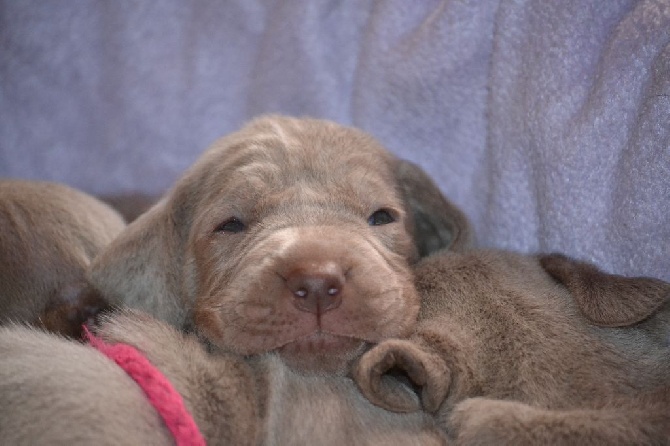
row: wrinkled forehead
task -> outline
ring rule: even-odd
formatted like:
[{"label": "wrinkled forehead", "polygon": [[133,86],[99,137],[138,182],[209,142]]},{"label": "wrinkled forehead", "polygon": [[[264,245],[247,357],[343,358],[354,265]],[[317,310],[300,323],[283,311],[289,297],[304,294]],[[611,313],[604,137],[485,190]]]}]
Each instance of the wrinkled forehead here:
[{"label": "wrinkled forehead", "polygon": [[207,154],[212,172],[208,189],[214,193],[227,192],[244,200],[254,200],[280,193],[283,200],[333,200],[350,201],[355,205],[374,196],[381,201],[391,201],[393,205],[400,200],[395,184],[393,168],[394,158],[371,137],[359,131],[331,124],[320,124],[269,121],[256,124],[218,142]]},{"label": "wrinkled forehead", "polygon": [[230,165],[231,170],[251,172],[257,170],[272,169],[281,170],[285,173],[299,173],[303,175],[312,175],[355,174],[364,170],[374,171],[379,175],[390,175],[391,155],[370,136],[357,130],[320,121],[280,120],[267,119],[253,124],[239,133],[239,139],[223,149],[224,157],[223,162]]}]

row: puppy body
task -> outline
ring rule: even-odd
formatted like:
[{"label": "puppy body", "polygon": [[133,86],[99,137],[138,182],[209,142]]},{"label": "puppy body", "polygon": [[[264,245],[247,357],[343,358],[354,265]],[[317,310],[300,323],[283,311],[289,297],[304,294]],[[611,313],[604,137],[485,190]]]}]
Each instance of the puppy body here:
[{"label": "puppy body", "polygon": [[419,168],[395,158],[366,133],[325,121],[274,116],[261,118],[215,143],[156,206],[136,220],[94,261],[89,271],[90,280],[111,300],[139,308],[176,326],[193,326],[215,345],[245,356],[276,352],[286,364],[299,371],[346,373],[349,363],[370,345],[386,338],[406,336],[411,332],[419,306],[409,267],[419,256],[437,248],[463,249],[470,240],[466,218],[441,193]]},{"label": "puppy body", "polygon": [[63,334],[76,335],[82,322],[105,303],[102,299],[90,292],[86,285],[85,272],[94,256],[116,236],[126,226],[121,216],[111,208],[93,197],[61,184],[16,180],[0,180],[0,323],[11,321],[23,321],[40,325]]},{"label": "puppy body", "polygon": [[[231,354],[206,352],[194,336],[182,334],[166,324],[137,313],[120,312],[102,323],[98,335],[110,343],[123,342],[135,346],[168,377],[180,393],[209,445],[351,444],[434,445],[444,444],[444,436],[431,418],[423,414],[396,414],[374,406],[362,397],[350,378],[334,376],[301,376],[290,369],[274,354],[254,358],[248,361]],[[0,327],[0,353],[4,359],[0,371],[0,437],[8,444],[135,444],[157,445],[172,444],[170,434],[137,385],[114,363],[92,348],[26,327]]]},{"label": "puppy body", "polygon": [[535,257],[499,252],[475,252],[464,254],[442,254],[427,259],[417,268],[417,287],[423,299],[418,328],[410,340],[391,340],[383,342],[362,357],[355,374],[363,392],[376,403],[394,410],[413,410],[419,407],[399,397],[403,389],[385,385],[384,371],[395,367],[403,369],[421,387],[420,402],[424,409],[433,412],[456,444],[665,444],[670,436],[670,325],[667,320],[670,285],[654,279],[621,277],[605,274],[591,266],[556,255]]},{"label": "puppy body", "polygon": [[0,368],[0,436],[5,444],[17,445],[22,444],[40,445],[55,444],[140,444],[153,445],[170,444],[170,437],[161,420],[134,382],[117,366],[102,355],[87,346],[32,328],[8,325],[0,328],[0,353],[3,359]]},{"label": "puppy body", "polygon": [[420,412],[400,414],[388,411],[372,404],[362,396],[355,383],[348,377],[326,374],[305,376],[286,366],[279,356],[273,354],[262,358],[260,362],[267,384],[266,412],[264,421],[265,445],[305,444],[338,445],[346,444],[367,445],[446,445],[446,437],[432,418],[426,414]]}]

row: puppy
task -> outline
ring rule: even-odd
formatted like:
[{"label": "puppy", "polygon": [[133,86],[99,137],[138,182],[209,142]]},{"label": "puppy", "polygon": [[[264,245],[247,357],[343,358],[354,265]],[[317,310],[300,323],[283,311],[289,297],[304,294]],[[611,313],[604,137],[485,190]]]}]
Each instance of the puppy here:
[{"label": "puppy", "polygon": [[107,305],[105,301],[86,285],[85,272],[93,257],[117,235],[125,226],[121,216],[109,207],[91,196],[61,184],[6,179],[0,181],[0,322],[17,321],[32,323],[69,336],[79,336],[81,324]]},{"label": "puppy", "polygon": [[[135,312],[122,311],[105,316],[96,334],[109,343],[120,342],[135,346],[166,376],[182,396],[185,404],[208,445],[303,445],[312,444],[335,445],[349,444],[368,445],[444,445],[445,438],[434,422],[423,414],[396,414],[374,406],[362,397],[352,381],[319,376],[302,376],[287,368],[276,355],[265,355],[249,360],[224,352],[208,353],[195,336],[184,334],[165,323]],[[15,326],[0,328],[0,431],[3,444],[32,444],[166,445],[174,443],[168,429],[135,382],[113,362],[91,347],[33,329]]]},{"label": "puppy", "polygon": [[[35,444],[167,445],[174,444],[169,431],[138,385],[114,362],[92,347],[32,328],[11,325],[0,328],[0,354],[3,358],[0,368],[0,436],[5,444]],[[240,359],[227,354],[209,355],[195,338],[182,335],[172,328],[143,315],[118,311],[111,314],[114,319],[110,322],[105,314],[98,335],[108,342],[127,342],[144,352],[147,358],[166,375],[183,397],[184,402],[210,444],[257,445],[258,416],[255,385],[251,368]]]},{"label": "puppy", "polygon": [[[604,273],[593,266],[558,255],[532,256],[486,251],[461,254],[439,254],[425,260],[417,267],[417,288],[423,299],[418,328],[409,340],[386,340],[361,357],[354,374],[362,392],[377,404],[390,410],[411,411],[421,407],[433,414],[455,444],[533,445],[538,444],[668,444],[670,433],[670,284],[650,278],[627,278]],[[411,388],[394,385],[387,377],[390,371],[403,370],[418,389],[418,397],[411,402]]]},{"label": "puppy", "polygon": [[398,160],[366,133],[327,121],[272,116],[260,118],[214,144],[159,203],[136,220],[92,263],[88,278],[109,300],[138,308],[178,327],[195,327],[199,333],[220,347],[245,356],[275,352],[293,369],[307,373],[346,373],[349,363],[369,345],[389,337],[403,337],[411,332],[419,307],[409,266],[421,256],[440,248],[460,250],[468,246],[471,236],[465,216],[445,199],[435,185],[417,166]]}]

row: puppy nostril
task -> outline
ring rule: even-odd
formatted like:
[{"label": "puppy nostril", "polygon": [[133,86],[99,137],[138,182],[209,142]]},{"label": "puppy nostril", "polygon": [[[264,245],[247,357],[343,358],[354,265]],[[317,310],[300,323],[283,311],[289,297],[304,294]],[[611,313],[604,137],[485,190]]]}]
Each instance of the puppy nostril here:
[{"label": "puppy nostril", "polygon": [[346,280],[339,266],[333,262],[302,265],[297,266],[286,275],[279,275],[284,279],[288,289],[294,297],[294,305],[300,310],[319,314],[338,307],[341,302],[341,297]]}]

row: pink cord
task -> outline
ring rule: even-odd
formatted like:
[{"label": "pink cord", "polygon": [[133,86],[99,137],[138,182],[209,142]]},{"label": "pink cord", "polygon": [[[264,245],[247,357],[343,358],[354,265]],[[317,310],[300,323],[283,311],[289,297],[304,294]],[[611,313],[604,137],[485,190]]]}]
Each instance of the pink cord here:
[{"label": "pink cord", "polygon": [[84,326],[85,336],[91,345],[106,356],[116,362],[142,389],[150,402],[161,416],[172,435],[177,446],[205,446],[206,442],[198,427],[185,406],[182,397],[174,388],[166,377],[144,356],[135,348],[126,344],[108,344],[94,335]]}]

